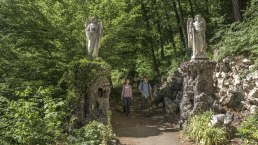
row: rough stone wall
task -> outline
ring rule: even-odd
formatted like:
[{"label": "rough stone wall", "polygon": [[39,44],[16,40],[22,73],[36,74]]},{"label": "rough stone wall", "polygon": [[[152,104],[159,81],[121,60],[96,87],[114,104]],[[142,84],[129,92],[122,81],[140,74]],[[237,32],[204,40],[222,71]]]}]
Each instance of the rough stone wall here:
[{"label": "rough stone wall", "polygon": [[236,58],[225,58],[222,62],[217,64],[216,69],[214,73],[214,80],[216,88],[216,97],[218,101],[218,103],[225,107],[236,110],[241,110],[246,109],[253,113],[258,111],[258,72],[257,67],[255,70],[255,66],[252,61],[247,59],[243,59],[235,57]]},{"label": "rough stone wall", "polygon": [[194,61],[192,62],[186,62],[181,65],[180,70],[181,73],[184,78],[183,87],[183,96],[180,105],[180,112],[181,118],[183,121],[187,119],[192,115],[198,113],[206,111],[210,109],[214,101],[214,95],[215,91],[213,83],[213,74],[215,67],[216,63],[208,61]]},{"label": "rough stone wall", "polygon": [[165,106],[166,112],[169,114],[178,114],[179,112],[179,105],[182,97],[183,85],[183,78],[180,72],[176,70],[172,77],[162,84],[157,91],[157,93],[155,93],[155,97],[158,101],[157,100],[157,104],[162,104],[158,106]]},{"label": "rough stone wall", "polygon": [[176,71],[172,78],[162,84],[157,93],[156,98],[159,98],[165,104],[160,106],[165,106],[166,112],[170,114],[177,114],[180,110],[182,119],[187,119],[191,115],[199,112],[204,110],[211,109],[217,113],[224,113],[230,109],[236,110],[240,111],[247,110],[251,113],[258,112],[258,70],[255,66],[251,60],[238,58],[239,57],[231,58],[226,57],[223,61],[218,63],[206,61],[202,61],[186,62],[182,64],[178,71]]},{"label": "rough stone wall", "polygon": [[[88,89],[87,89],[86,93],[82,93],[81,90],[76,90],[76,95],[79,99],[78,103],[77,101],[79,107],[77,108],[76,109],[76,114],[79,118],[79,122],[84,123],[92,119],[99,119],[99,121],[106,122],[107,112],[109,108],[109,96],[111,91],[109,83],[107,78],[104,78],[95,80],[97,82],[92,83]],[[101,88],[103,89],[103,93],[102,100],[105,102],[100,102],[100,95],[98,91],[100,87]],[[100,108],[104,110],[99,110],[99,105],[103,105],[104,108]],[[99,103],[103,103],[104,104],[99,104]],[[101,115],[100,113],[99,111],[101,111]]]},{"label": "rough stone wall", "polygon": [[[103,61],[101,59],[97,59],[91,60],[85,59],[70,63],[70,65],[68,78],[68,82],[70,91],[69,90],[70,101],[71,109],[72,107],[71,114],[77,119],[74,121],[77,126],[81,126],[93,119],[97,119],[101,121],[105,122],[107,118],[107,112],[109,108],[109,103],[110,87],[108,79],[110,72],[109,66]],[[101,88],[101,92],[99,91]]]}]

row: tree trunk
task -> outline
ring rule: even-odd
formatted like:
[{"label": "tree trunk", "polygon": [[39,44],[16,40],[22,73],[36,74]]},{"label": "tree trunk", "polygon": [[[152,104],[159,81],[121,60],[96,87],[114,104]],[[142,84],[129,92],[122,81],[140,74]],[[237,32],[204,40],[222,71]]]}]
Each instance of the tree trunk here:
[{"label": "tree trunk", "polygon": [[204,1],[205,5],[205,10],[206,16],[209,16],[209,7],[208,0],[206,0]]},{"label": "tree trunk", "polygon": [[171,42],[174,54],[175,56],[176,52],[176,44],[174,39],[174,35],[172,30],[171,27],[168,29],[168,31],[171,37]]},{"label": "tree trunk", "polygon": [[[151,8],[155,10],[156,17],[159,19],[157,19],[153,22],[157,25],[157,30],[159,34],[158,43],[159,46],[161,50],[160,51],[160,55],[161,61],[163,61],[165,56],[164,47],[164,41],[163,32],[160,24],[161,20],[159,18],[161,18],[159,14],[159,11],[156,10],[159,8],[155,7],[157,5],[156,0],[152,0],[152,5],[153,7]],[[159,56],[158,58],[157,56],[158,62],[159,65],[160,63]],[[159,54],[159,49],[157,49],[157,54]]]},{"label": "tree trunk", "polygon": [[184,25],[183,14],[181,5],[180,0],[176,0],[176,1],[178,5],[178,12],[180,20],[180,24],[183,34],[185,47],[185,51],[188,51],[187,43],[188,45],[187,40],[186,30]]},{"label": "tree trunk", "polygon": [[164,47],[164,42],[163,38],[162,34],[163,36],[161,29],[160,23],[158,23],[157,26],[158,31],[160,36],[159,37],[159,43],[161,50],[161,55],[160,53],[161,57],[161,60],[164,60],[165,56]]},{"label": "tree trunk", "polygon": [[[188,1],[190,5],[191,12],[191,16],[194,20],[194,12],[193,7],[192,0],[188,0]],[[205,0],[205,1],[206,1],[207,0]]]},{"label": "tree trunk", "polygon": [[175,56],[177,52],[176,48],[176,44],[174,38],[174,36],[172,36],[172,40],[171,44],[172,42],[172,46],[174,53]]},{"label": "tree trunk", "polygon": [[[174,55],[176,52],[176,47],[174,39],[174,35],[172,29],[171,23],[169,23],[168,31],[169,37],[170,35],[172,47],[174,51]],[[165,4],[164,6],[164,10],[167,21],[170,22],[170,18],[167,11],[166,6]],[[164,2],[167,3],[167,1]]]},{"label": "tree trunk", "polygon": [[[155,55],[154,42],[152,36],[146,36],[150,43],[152,56],[154,65],[154,68],[158,76],[160,75],[159,68],[157,62],[156,56]],[[149,32],[151,31],[151,29],[149,19],[147,16],[147,12],[145,8],[145,6],[142,0],[141,3],[141,9],[143,13],[143,19],[144,19],[146,23],[146,27]]]},{"label": "tree trunk", "polygon": [[185,46],[184,40],[184,37],[182,29],[181,30],[180,20],[177,9],[176,4],[173,0],[173,8],[175,15],[178,27],[180,37],[181,43],[183,48],[185,48],[186,44]]},{"label": "tree trunk", "polygon": [[235,22],[236,21],[241,21],[240,7],[240,3],[239,0],[232,0],[233,12]]}]

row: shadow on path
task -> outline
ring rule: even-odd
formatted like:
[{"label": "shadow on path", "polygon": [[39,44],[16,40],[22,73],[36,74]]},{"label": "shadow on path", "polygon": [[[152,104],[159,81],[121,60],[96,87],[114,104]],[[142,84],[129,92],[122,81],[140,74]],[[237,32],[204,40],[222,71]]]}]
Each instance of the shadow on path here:
[{"label": "shadow on path", "polygon": [[136,92],[132,102],[131,109],[131,113],[129,116],[125,116],[122,112],[122,102],[120,99],[120,95],[114,96],[114,98],[110,101],[112,113],[112,123],[113,129],[116,134],[121,142],[126,145],[166,145],[188,145],[185,143],[180,143],[179,136],[180,138],[179,128],[177,124],[179,116],[166,115],[163,109],[153,108],[149,111],[141,109],[140,98],[139,92]]},{"label": "shadow on path", "polygon": [[160,130],[154,127],[131,127],[129,128],[121,128],[116,130],[117,134],[118,133],[117,135],[123,137],[141,137],[156,136],[160,134],[161,133]]}]

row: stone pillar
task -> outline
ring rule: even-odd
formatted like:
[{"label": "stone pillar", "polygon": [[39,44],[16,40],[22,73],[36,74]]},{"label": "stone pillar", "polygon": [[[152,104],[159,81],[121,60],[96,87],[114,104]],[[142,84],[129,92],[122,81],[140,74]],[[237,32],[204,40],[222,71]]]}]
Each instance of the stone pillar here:
[{"label": "stone pillar", "polygon": [[109,104],[110,86],[108,78],[110,75],[110,68],[107,63],[100,59],[89,60],[87,59],[81,59],[83,60],[76,61],[71,63],[70,66],[67,78],[68,79],[70,104],[72,109],[71,110],[71,114],[77,119],[73,121],[75,125],[79,127],[92,120],[97,120],[106,123],[107,119],[107,112],[109,108]]},{"label": "stone pillar", "polygon": [[215,62],[206,61],[200,60],[199,61],[195,60],[197,61],[192,61],[183,63],[180,67],[180,72],[181,72],[184,79],[183,82],[183,95],[180,106],[180,114],[182,122],[185,122],[191,115],[203,112],[208,110],[211,108],[214,101],[214,91],[213,74],[216,64]]}]

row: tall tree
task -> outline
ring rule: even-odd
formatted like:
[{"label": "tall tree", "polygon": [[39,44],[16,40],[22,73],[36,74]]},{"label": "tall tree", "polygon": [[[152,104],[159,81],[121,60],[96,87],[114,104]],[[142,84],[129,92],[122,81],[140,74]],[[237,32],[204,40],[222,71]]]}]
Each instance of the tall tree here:
[{"label": "tall tree", "polygon": [[[191,17],[194,18],[194,13],[192,0],[188,0],[190,7],[191,13]],[[207,0],[204,1],[206,2]]]},{"label": "tall tree", "polygon": [[208,0],[206,0],[204,1],[205,7],[205,11],[206,15],[209,15],[209,5]]},{"label": "tall tree", "polygon": [[176,53],[176,46],[174,38],[175,36],[173,31],[171,19],[168,12],[167,8],[168,2],[167,4],[167,0],[165,0],[163,3],[163,9],[166,20],[168,23],[167,29],[168,31],[169,42],[171,42],[174,53],[175,55]]},{"label": "tall tree", "polygon": [[[154,41],[151,35],[147,36],[146,36],[148,41],[150,42],[150,46],[153,60],[154,66],[154,68],[158,76],[160,75],[158,64],[157,59],[155,55]],[[151,32],[151,27],[150,22],[148,17],[148,13],[145,7],[145,5],[143,1],[141,0],[141,8],[143,16],[144,21],[145,19],[146,29],[149,31],[147,32]]]},{"label": "tall tree", "polygon": [[232,0],[233,12],[234,20],[237,21],[241,21],[241,15],[240,11],[241,7],[240,4],[240,0]]},{"label": "tall tree", "polygon": [[183,9],[182,11],[181,1],[180,0],[176,0],[178,7],[178,11],[180,23],[181,28],[183,33],[184,41],[185,51],[189,51],[187,46],[189,45],[187,45],[188,43],[187,44],[188,39],[187,41],[186,27],[184,22]]},{"label": "tall tree", "polygon": [[184,40],[184,36],[181,25],[180,19],[177,8],[175,0],[174,2],[173,0],[172,4],[175,15],[176,20],[178,27],[178,29],[180,36],[181,43],[183,48],[187,47],[186,46],[186,44]]}]

